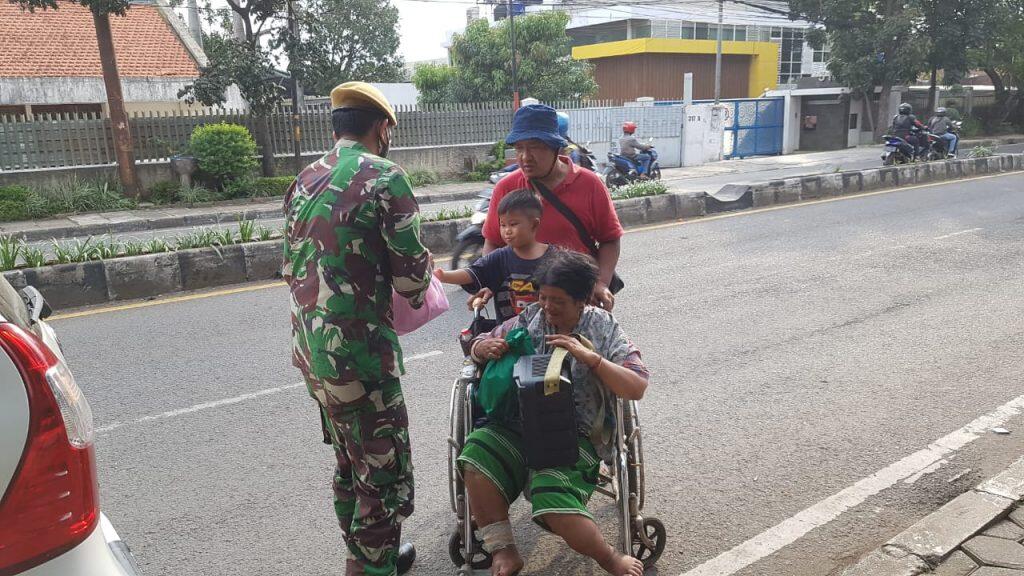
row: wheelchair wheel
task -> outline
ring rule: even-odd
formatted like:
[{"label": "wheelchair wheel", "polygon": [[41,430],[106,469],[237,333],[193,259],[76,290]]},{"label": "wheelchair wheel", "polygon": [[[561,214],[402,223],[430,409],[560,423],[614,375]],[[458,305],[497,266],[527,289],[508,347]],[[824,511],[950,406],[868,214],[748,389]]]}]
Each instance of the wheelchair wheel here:
[{"label": "wheelchair wheel", "polygon": [[465,388],[461,380],[456,380],[452,389],[450,405],[450,434],[448,450],[448,466],[450,501],[453,512],[458,513],[457,504],[457,498],[461,491],[461,480],[458,476],[456,462],[461,445],[465,438],[464,425],[464,416],[465,404],[464,400]]},{"label": "wheelchair wheel", "polygon": [[628,457],[627,459],[629,488],[637,495],[637,511],[643,511],[645,503],[645,477],[641,429],[639,419],[638,406],[636,402],[626,402],[623,407],[624,423],[624,433],[627,440]]},{"label": "wheelchair wheel", "polygon": [[643,562],[645,569],[652,568],[663,554],[666,544],[667,532],[662,522],[654,517],[643,518],[640,529],[649,542],[645,542],[640,533],[634,533],[631,554]]},{"label": "wheelchair wheel", "polygon": [[[466,563],[463,553],[463,542],[462,531],[456,528],[452,533],[449,539],[448,546],[449,555],[451,560],[456,567],[463,567]],[[475,570],[484,570],[490,568],[492,564],[492,558],[490,554],[483,550],[481,542],[475,540],[473,548],[476,551],[471,560],[470,566]]]}]

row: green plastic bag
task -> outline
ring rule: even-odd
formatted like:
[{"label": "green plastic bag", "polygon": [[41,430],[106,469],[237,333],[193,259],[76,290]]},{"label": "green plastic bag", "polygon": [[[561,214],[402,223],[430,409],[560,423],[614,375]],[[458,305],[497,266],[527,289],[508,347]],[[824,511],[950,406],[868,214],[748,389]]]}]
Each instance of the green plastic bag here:
[{"label": "green plastic bag", "polygon": [[509,345],[509,351],[499,359],[490,361],[485,368],[479,387],[477,397],[481,407],[490,419],[498,422],[509,423],[515,422],[519,416],[518,400],[513,379],[513,373],[516,362],[520,356],[536,354],[528,331],[524,328],[515,328],[506,335],[505,340]]}]

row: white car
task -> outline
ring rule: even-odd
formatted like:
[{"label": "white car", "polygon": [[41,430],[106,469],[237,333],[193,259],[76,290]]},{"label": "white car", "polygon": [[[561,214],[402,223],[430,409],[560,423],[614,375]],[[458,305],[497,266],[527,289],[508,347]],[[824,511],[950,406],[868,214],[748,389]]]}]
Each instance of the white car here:
[{"label": "white car", "polygon": [[0,496],[0,576],[139,576],[133,556],[100,511],[94,450],[92,412],[69,370],[53,330],[43,320],[51,313],[39,292],[30,287],[19,293],[0,275]]}]

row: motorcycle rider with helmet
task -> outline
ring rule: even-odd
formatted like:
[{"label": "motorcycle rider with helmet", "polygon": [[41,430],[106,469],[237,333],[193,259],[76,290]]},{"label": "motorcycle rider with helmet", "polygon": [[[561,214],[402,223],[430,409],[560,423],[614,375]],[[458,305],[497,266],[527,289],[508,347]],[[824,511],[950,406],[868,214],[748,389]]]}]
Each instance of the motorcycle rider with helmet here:
[{"label": "motorcycle rider with helmet", "polygon": [[651,160],[651,156],[648,152],[653,146],[641,143],[635,136],[637,128],[637,124],[631,121],[627,121],[622,125],[623,135],[618,141],[620,155],[630,159],[637,167],[638,172],[642,178],[647,178],[649,167]]},{"label": "motorcycle rider with helmet", "polygon": [[579,165],[580,161],[580,155],[579,146],[570,139],[568,135],[570,124],[570,118],[565,112],[557,111],[558,130],[561,137],[567,141],[567,146],[563,148],[562,153],[570,158],[575,164]]},{"label": "motorcycle rider with helmet", "polygon": [[928,130],[945,141],[947,156],[952,158],[956,156],[957,148],[959,139],[953,130],[953,122],[948,116],[948,110],[943,107],[938,107],[935,112],[935,116],[929,121]]},{"label": "motorcycle rider with helmet", "polygon": [[927,140],[918,134],[918,130],[927,129],[917,118],[913,113],[913,107],[908,103],[901,103],[898,109],[898,114],[893,118],[891,126],[891,134],[908,142],[914,150],[914,156],[915,160],[919,156],[926,145]]}]

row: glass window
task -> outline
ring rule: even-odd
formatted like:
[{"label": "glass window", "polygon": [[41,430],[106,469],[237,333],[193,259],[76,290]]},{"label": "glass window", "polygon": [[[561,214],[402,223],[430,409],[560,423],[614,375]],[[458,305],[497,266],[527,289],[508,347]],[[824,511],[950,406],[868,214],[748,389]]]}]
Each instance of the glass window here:
[{"label": "glass window", "polygon": [[689,22],[683,21],[681,28],[681,38],[686,39],[695,39],[695,26],[693,22]]},{"label": "glass window", "polygon": [[632,32],[634,38],[652,38],[652,25],[650,20],[634,20],[632,23]]},{"label": "glass window", "polygon": [[777,27],[772,27],[770,33],[770,38],[773,39],[780,39],[783,37],[782,33],[782,29]]},{"label": "glass window", "polygon": [[737,41],[747,41],[747,28],[744,26],[735,26],[735,32],[734,39]]},{"label": "glass window", "polygon": [[707,23],[696,23],[696,27],[695,38],[702,40],[710,39],[709,26]]}]

